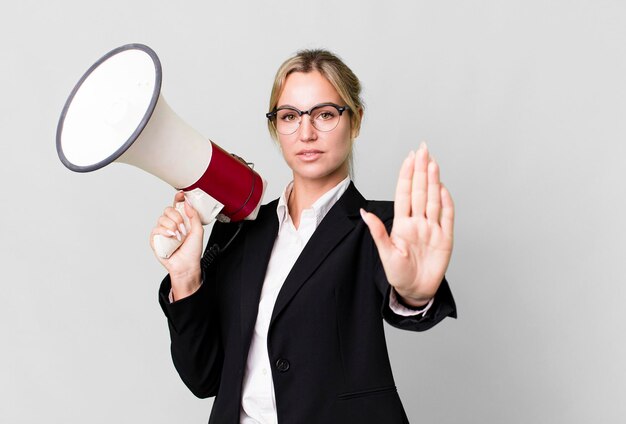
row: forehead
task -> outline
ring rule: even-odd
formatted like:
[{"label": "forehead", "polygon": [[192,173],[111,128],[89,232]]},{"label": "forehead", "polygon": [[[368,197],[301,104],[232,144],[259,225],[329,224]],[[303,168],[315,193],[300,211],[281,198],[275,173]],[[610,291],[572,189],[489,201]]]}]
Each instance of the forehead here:
[{"label": "forehead", "polygon": [[306,110],[315,105],[321,103],[330,102],[340,104],[342,103],[341,97],[329,81],[321,74],[317,71],[312,71],[307,73],[295,72],[289,75],[286,80],[281,94],[278,100],[278,106],[287,105],[291,105],[303,110]]}]

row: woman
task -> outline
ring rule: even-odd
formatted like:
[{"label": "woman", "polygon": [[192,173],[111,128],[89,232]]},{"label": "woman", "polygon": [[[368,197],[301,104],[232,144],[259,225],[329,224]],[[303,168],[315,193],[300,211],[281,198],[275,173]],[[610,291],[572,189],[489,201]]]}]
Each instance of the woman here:
[{"label": "woman", "polygon": [[[372,423],[401,423],[408,422],[394,384],[385,342],[382,317],[396,327],[417,331],[427,330],[447,316],[456,316],[455,305],[444,276],[452,251],[454,206],[449,193],[439,180],[439,168],[424,145],[409,154],[401,166],[394,203],[364,200],[349,178],[353,143],[358,134],[363,113],[359,80],[339,58],[325,50],[306,50],[287,60],[278,70],[271,95],[268,117],[270,133],[277,141],[294,178],[280,198],[262,207],[255,221],[245,222],[231,244],[204,271],[201,266],[203,228],[195,211],[186,203],[185,211],[191,222],[187,229],[178,211],[167,207],[151,234],[184,238],[182,246],[168,259],[159,259],[169,273],[160,287],[160,302],[169,322],[173,361],[183,381],[197,397],[216,396],[209,423]],[[239,224],[215,224],[208,243],[223,246],[233,237]],[[183,200],[182,192],[177,194],[174,202]]]}]

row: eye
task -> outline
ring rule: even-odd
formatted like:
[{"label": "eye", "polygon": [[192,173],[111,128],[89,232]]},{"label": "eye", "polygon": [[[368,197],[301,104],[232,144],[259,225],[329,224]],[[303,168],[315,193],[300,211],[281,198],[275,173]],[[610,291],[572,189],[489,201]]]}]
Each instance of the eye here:
[{"label": "eye", "polygon": [[336,110],[332,109],[324,109],[317,112],[315,118],[316,120],[320,120],[325,121],[330,120],[336,117],[338,115],[337,114]]},{"label": "eye", "polygon": [[285,122],[293,122],[298,120],[298,116],[295,112],[291,111],[281,111],[278,115],[278,119]]}]

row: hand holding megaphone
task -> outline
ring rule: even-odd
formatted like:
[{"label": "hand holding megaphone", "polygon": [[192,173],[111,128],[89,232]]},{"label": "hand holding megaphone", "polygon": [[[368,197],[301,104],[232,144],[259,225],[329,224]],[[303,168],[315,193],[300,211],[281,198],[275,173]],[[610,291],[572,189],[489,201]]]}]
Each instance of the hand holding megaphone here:
[{"label": "hand holding megaphone", "polygon": [[[109,52],[94,64],[82,77],[67,100],[58,124],[56,141],[59,157],[65,166],[76,172],[90,172],[114,162],[122,162],[141,168],[186,193],[186,199],[198,213],[203,224],[208,224],[214,220],[237,221],[256,218],[260,206],[266,183],[251,167],[226,152],[190,127],[171,110],[161,95],[162,69],[156,53],[144,44],[129,44]],[[161,257],[169,257],[180,243],[165,237],[158,237],[155,244]]]},{"label": "hand holding megaphone", "polygon": [[[180,275],[200,273],[199,259],[202,255],[204,230],[198,214],[184,199],[184,192],[178,192],[175,196],[173,205],[166,207],[153,228],[150,235],[150,244],[159,261],[177,281],[181,280]],[[171,240],[175,242],[177,247],[175,251],[168,259],[159,254],[158,240]]]},{"label": "hand holding megaphone", "polygon": [[[173,208],[166,208],[161,218],[159,218],[159,224],[161,231],[156,233],[153,230],[151,245],[156,255],[160,258],[167,259],[180,247],[183,242],[183,238],[187,236],[187,232],[191,230],[191,222],[185,207],[185,202],[189,204],[188,208],[192,208],[199,220],[200,219],[198,214],[188,201],[184,200],[184,194],[180,191],[176,196],[176,200]],[[183,199],[179,199],[182,195]]]}]

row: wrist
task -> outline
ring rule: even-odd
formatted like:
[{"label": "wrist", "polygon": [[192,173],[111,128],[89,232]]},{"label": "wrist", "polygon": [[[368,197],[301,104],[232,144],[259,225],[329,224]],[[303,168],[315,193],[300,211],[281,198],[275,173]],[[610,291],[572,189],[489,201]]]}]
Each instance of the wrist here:
[{"label": "wrist", "polygon": [[408,308],[415,309],[420,309],[424,307],[429,303],[433,296],[421,296],[407,293],[393,288],[396,291],[398,303]]},{"label": "wrist", "polygon": [[202,275],[200,269],[197,270],[191,270],[180,273],[170,273],[170,278],[173,300],[179,300],[192,294],[202,285]]}]

